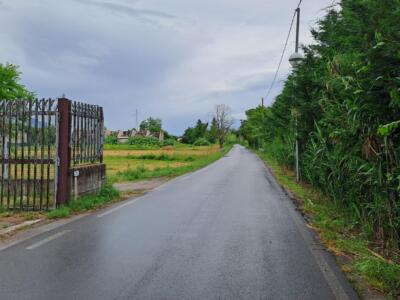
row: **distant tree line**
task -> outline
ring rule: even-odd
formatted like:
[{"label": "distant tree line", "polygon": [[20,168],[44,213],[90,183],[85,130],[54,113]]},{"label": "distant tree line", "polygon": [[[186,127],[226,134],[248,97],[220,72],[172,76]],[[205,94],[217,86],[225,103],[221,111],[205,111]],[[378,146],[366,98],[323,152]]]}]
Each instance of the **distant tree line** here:
[{"label": "distant tree line", "polygon": [[214,118],[213,119],[210,126],[209,127],[209,123],[205,122],[204,123],[199,119],[194,127],[189,127],[185,130],[183,135],[182,136],[182,142],[188,144],[193,144],[197,142],[201,142],[204,144],[212,144],[216,143],[217,139],[217,131],[216,122]]},{"label": "distant tree line", "polygon": [[229,133],[232,131],[233,120],[231,116],[231,109],[227,105],[222,104],[215,106],[214,114],[210,124],[203,122],[199,119],[194,127],[188,127],[185,131],[182,137],[182,142],[184,143],[198,145],[203,145],[219,143],[221,147],[223,146]]}]

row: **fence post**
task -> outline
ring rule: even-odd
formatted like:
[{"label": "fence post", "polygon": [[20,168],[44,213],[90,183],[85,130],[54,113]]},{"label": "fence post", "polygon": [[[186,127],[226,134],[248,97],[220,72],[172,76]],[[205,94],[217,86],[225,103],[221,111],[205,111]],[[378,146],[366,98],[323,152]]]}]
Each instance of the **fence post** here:
[{"label": "fence post", "polygon": [[58,112],[59,116],[58,133],[58,159],[57,170],[58,174],[57,181],[57,190],[56,201],[58,205],[67,203],[69,199],[69,185],[68,174],[70,166],[71,160],[70,136],[71,134],[71,101],[67,99],[63,98],[58,98]]}]

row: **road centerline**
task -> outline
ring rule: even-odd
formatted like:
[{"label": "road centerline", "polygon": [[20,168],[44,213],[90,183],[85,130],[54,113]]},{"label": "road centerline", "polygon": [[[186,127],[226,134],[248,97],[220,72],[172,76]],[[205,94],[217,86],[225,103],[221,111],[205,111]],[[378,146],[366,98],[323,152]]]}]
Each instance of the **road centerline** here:
[{"label": "road centerline", "polygon": [[26,250],[32,250],[37,248],[54,240],[61,237],[62,236],[72,231],[70,230],[63,230],[42,240],[27,247],[26,246]]}]

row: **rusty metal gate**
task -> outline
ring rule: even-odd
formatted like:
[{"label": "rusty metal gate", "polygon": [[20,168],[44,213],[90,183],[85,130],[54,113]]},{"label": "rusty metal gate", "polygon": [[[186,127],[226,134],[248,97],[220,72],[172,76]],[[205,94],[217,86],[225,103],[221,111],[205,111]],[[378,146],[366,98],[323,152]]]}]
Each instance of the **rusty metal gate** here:
[{"label": "rusty metal gate", "polygon": [[51,99],[34,100],[16,100],[12,101],[0,100],[0,155],[1,159],[0,174],[0,207],[8,209],[18,209],[35,210],[48,209],[54,205],[54,197],[56,182],[55,161],[57,130],[57,112],[56,101]]},{"label": "rusty metal gate", "polygon": [[69,184],[70,168],[82,165],[101,163],[103,152],[103,112],[101,107],[71,101],[67,99],[36,99],[34,100],[0,100],[0,209],[17,210],[48,210],[59,204],[65,204],[69,199]]}]

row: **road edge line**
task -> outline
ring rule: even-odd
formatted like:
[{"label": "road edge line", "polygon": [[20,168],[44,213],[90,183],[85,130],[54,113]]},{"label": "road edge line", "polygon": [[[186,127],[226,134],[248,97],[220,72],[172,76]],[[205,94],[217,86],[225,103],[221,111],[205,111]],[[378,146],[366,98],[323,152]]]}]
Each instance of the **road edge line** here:
[{"label": "road edge line", "polygon": [[[295,204],[293,201],[294,197],[290,191],[288,190],[277,181],[273,172],[264,160],[263,160],[254,152],[250,151],[262,162],[268,175],[273,179],[271,182],[279,193],[282,200],[284,199],[285,205],[288,209],[291,219],[293,220],[303,239],[308,246],[309,250],[314,258],[325,279],[336,299],[341,300],[348,300],[353,299],[348,294],[336,274],[336,271],[334,270],[320,250],[313,250],[313,246],[317,245],[322,247],[326,251],[326,247],[312,235],[313,233],[306,225],[306,221],[295,209]],[[357,295],[350,283],[349,284],[356,296]],[[341,272],[339,266],[337,266],[338,270],[336,270]],[[348,280],[344,274],[343,275],[344,279]]]}]

